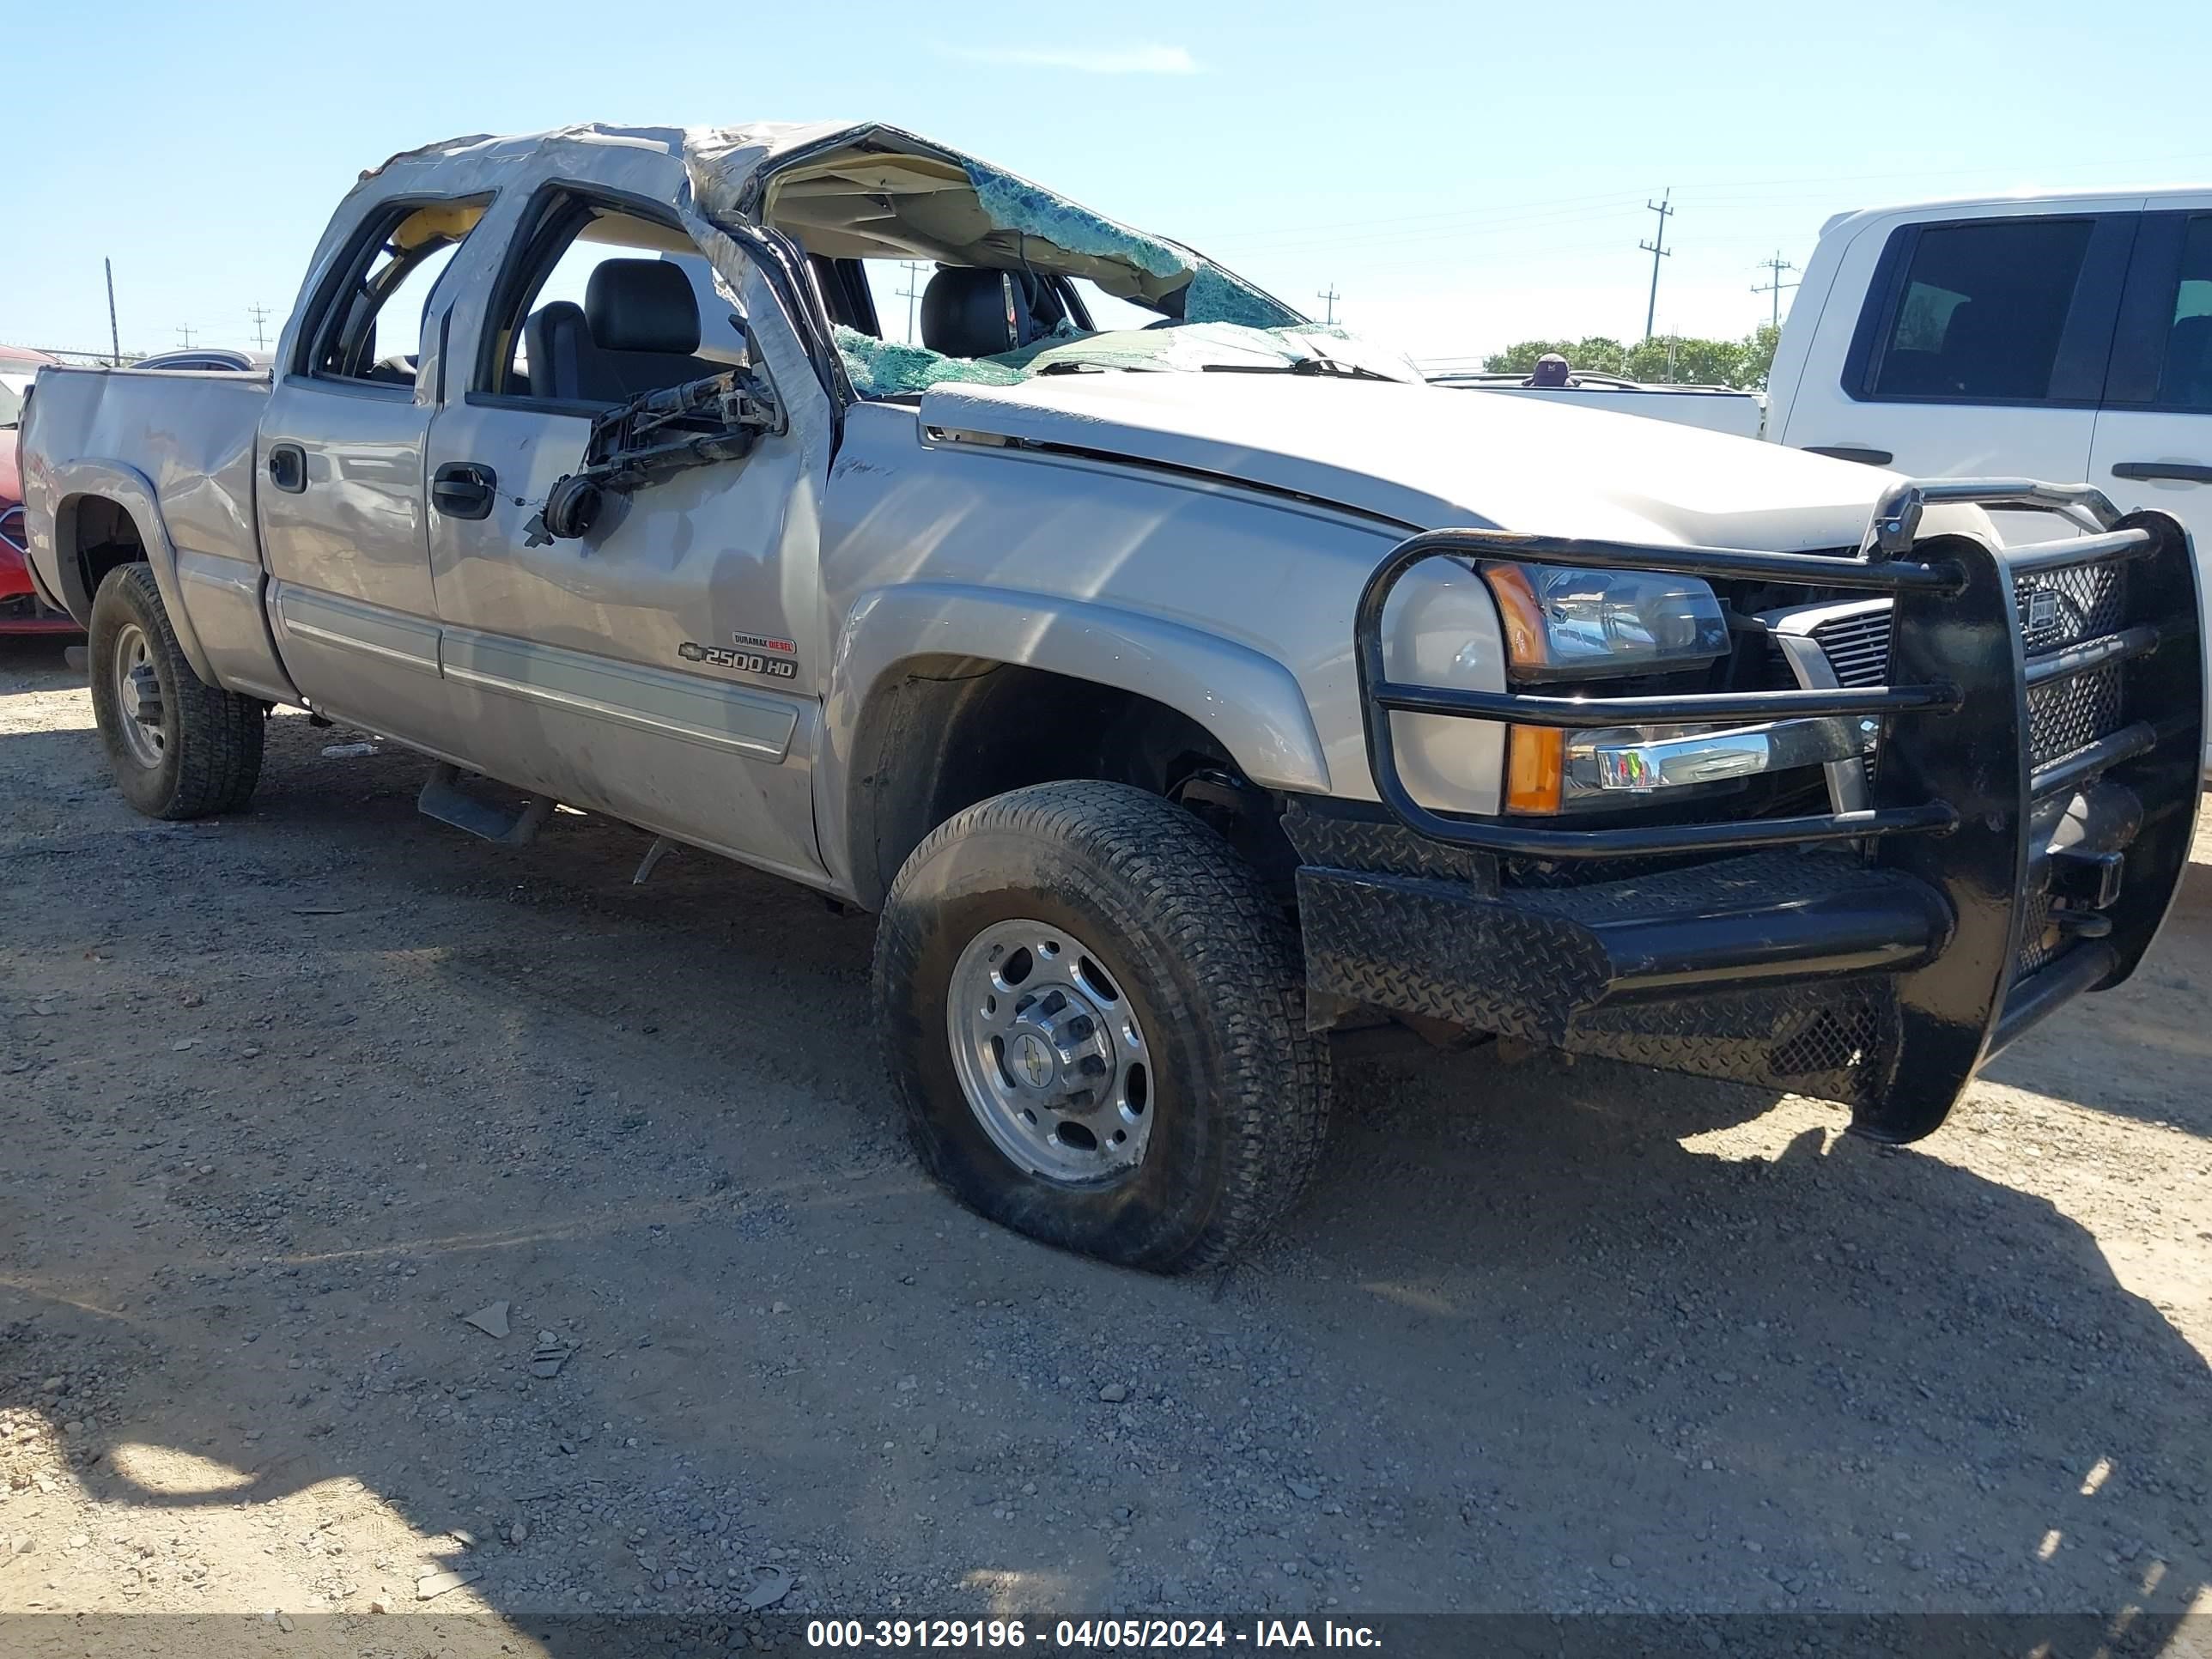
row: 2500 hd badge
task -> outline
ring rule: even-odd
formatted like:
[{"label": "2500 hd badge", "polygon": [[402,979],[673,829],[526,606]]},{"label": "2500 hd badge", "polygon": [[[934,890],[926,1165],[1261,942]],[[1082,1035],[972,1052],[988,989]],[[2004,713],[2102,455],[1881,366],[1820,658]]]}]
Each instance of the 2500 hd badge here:
[{"label": "2500 hd badge", "polygon": [[754,652],[684,641],[678,646],[678,655],[684,659],[783,680],[795,678],[796,663],[793,659],[765,655]]}]

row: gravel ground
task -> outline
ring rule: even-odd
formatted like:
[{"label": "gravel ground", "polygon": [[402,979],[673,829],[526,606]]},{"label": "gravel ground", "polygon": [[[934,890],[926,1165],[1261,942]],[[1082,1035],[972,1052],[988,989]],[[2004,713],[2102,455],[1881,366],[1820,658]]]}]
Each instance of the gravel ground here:
[{"label": "gravel ground", "polygon": [[[362,734],[277,716],[255,810],[212,824],[159,827],[131,816],[106,780],[86,693],[51,644],[0,647],[0,1612],[258,1613],[276,1632],[320,1613],[505,1631],[469,1615],[660,1609],[745,1622],[779,1589],[778,1613],[1613,1611],[2212,1611],[2212,864],[2200,861],[2167,936],[2134,984],[2067,1012],[2002,1059],[1945,1131],[1902,1152],[1844,1139],[1833,1106],[1604,1065],[1472,1055],[1353,1070],[1323,1182],[1280,1241],[1224,1279],[1164,1282],[1060,1255],[973,1220],[917,1176],[878,1072],[865,989],[871,925],[793,887],[687,851],[633,888],[638,834],[566,813],[530,849],[497,850],[416,816],[421,763],[401,752],[325,757]],[[465,1321],[503,1304],[504,1337]]]}]

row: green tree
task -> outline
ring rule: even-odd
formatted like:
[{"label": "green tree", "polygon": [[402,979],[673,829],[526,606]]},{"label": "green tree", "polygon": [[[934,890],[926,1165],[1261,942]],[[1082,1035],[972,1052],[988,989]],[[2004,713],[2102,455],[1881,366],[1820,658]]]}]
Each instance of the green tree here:
[{"label": "green tree", "polygon": [[1627,374],[1634,380],[1657,384],[1735,385],[1740,370],[1743,349],[1741,343],[1676,337],[1656,337],[1631,349],[1627,357]]},{"label": "green tree", "polygon": [[1766,388],[1781,331],[1772,325],[1761,325],[1744,342],[1744,354],[1740,370],[1742,378],[1736,383],[1747,388],[1763,390]]}]

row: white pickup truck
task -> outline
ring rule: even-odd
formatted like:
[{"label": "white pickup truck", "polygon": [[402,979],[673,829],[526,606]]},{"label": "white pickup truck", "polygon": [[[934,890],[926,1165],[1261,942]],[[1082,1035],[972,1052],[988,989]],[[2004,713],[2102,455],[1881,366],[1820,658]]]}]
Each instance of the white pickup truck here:
[{"label": "white pickup truck", "polygon": [[1826,223],[1780,340],[1771,373],[1767,436],[1791,447],[1923,476],[1978,476],[2000,471],[2088,481],[2124,507],[2155,507],[2175,514],[2203,546],[2212,545],[2212,187],[1938,202],[1841,214]]},{"label": "white pickup truck", "polygon": [[1765,414],[1765,398],[1757,392],[1717,386],[1682,386],[1646,383],[1593,372],[1571,370],[1554,384],[1519,374],[1455,370],[1430,375],[1431,384],[1452,389],[1477,391],[1503,397],[1549,400],[1575,406],[1665,420],[1745,438],[1757,439],[1762,434]]},{"label": "white pickup truck", "polygon": [[[44,369],[21,433],[31,573],[41,594],[86,624],[99,733],[125,798],[164,818],[245,810],[273,704],[346,718],[425,755],[424,810],[476,834],[520,844],[564,803],[771,871],[880,915],[868,1035],[880,1038],[924,1164],[979,1212],[1053,1243],[1162,1271],[1224,1261],[1282,1213],[1322,1158],[1334,1035],[1395,1021],[1442,1042],[1492,1034],[1839,1100],[1859,1132],[1894,1143],[1936,1129],[1987,1056],[2073,997],[2124,980],[2160,928],[2191,849],[2204,680],[2192,550],[2174,519],[2028,479],[1934,483],[1656,422],[1438,390],[1174,243],[1115,224],[1000,169],[889,126],[593,127],[432,145],[372,169],[337,208],[267,373]],[[875,307],[882,267],[929,260],[918,347],[890,343]],[[1989,510],[2033,510],[2083,533],[2007,547]]]},{"label": "white pickup truck", "polygon": [[1751,436],[1923,477],[2017,476],[2087,481],[2123,507],[2157,507],[2179,517],[2202,547],[2212,546],[2212,186],[1947,200],[1838,213],[1824,225],[1776,349],[1761,423],[1747,393],[1633,383],[1577,372],[1566,387],[1537,387],[1520,375],[1446,374],[1437,383],[1519,397],[1587,404]]}]

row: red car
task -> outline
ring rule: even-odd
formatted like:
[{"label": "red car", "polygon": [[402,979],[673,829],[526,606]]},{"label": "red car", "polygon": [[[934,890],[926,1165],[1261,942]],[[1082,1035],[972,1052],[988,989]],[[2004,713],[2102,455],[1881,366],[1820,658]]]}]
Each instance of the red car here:
[{"label": "red car", "polygon": [[37,634],[75,635],[82,631],[70,617],[45,605],[35,593],[27,569],[25,521],[16,455],[17,428],[24,399],[39,367],[57,360],[17,348],[0,347],[0,635]]}]

